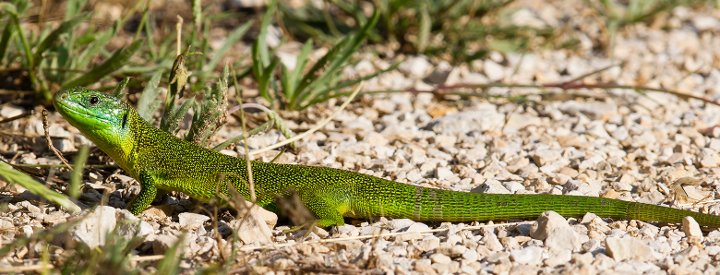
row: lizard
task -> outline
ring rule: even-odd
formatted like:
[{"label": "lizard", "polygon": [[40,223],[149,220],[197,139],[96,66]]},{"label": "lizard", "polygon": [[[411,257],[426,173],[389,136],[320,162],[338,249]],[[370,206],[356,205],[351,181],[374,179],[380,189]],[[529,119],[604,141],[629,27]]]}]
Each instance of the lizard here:
[{"label": "lizard", "polygon": [[[493,194],[457,191],[406,184],[356,172],[326,167],[250,161],[257,205],[277,212],[277,198],[290,195],[293,191],[315,217],[317,226],[326,227],[344,224],[344,218],[366,219],[375,217],[406,218],[418,221],[436,221],[459,222],[533,219],[549,209],[565,217],[581,217],[590,211],[603,218],[639,220],[656,223],[680,223],[685,216],[693,217],[705,229],[720,228],[720,216],[656,205],[608,198],[570,195],[540,194]],[[137,216],[148,207],[160,190],[182,192],[199,201],[206,202],[220,198],[220,194],[229,195],[229,183],[246,199],[251,198],[246,160],[223,154],[181,139],[154,126],[142,118],[131,105],[118,97],[81,87],[58,91],[53,98],[53,105],[64,118],[111,158],[128,174],[139,182],[142,190],[128,205],[128,210]]]}]

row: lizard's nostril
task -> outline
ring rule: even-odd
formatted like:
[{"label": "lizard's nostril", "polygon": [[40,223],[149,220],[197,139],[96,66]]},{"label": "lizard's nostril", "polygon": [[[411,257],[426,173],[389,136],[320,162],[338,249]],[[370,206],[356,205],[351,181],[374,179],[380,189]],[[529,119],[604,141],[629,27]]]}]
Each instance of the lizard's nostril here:
[{"label": "lizard's nostril", "polygon": [[55,99],[58,100],[65,100],[67,97],[67,93],[66,93],[62,91],[55,93]]}]

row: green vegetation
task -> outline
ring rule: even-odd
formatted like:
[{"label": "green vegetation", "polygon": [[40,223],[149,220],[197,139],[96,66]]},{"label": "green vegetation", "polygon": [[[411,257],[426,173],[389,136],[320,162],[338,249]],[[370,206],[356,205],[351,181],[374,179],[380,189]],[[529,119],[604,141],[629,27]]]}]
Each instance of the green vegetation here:
[{"label": "green vegetation", "polygon": [[641,23],[648,23],[658,16],[669,11],[678,6],[692,6],[717,4],[717,2],[704,0],[631,0],[624,4],[621,4],[616,1],[609,0],[595,1],[586,0],[587,5],[593,7],[598,13],[605,23],[606,29],[604,45],[608,49],[613,47],[615,37],[620,29],[630,25]]},{"label": "green vegetation", "polygon": [[[390,0],[388,1],[374,1],[375,11],[379,14],[377,27],[370,29],[368,35],[374,43],[387,44],[403,53],[436,55],[460,62],[466,62],[485,57],[490,50],[506,51],[523,51],[529,48],[531,40],[549,40],[555,36],[556,32],[548,27],[540,29],[522,26],[517,26],[505,23],[501,13],[513,0],[446,0],[436,1],[424,0],[418,1]],[[362,1],[330,1],[322,10],[313,5],[307,5],[299,9],[282,8],[284,23],[290,32],[300,36],[311,37],[327,41],[360,28],[364,24],[373,20],[366,12],[368,5]]]},{"label": "green vegetation", "polygon": [[[507,52],[531,51],[537,48],[572,48],[579,42],[564,30],[513,25],[509,15],[514,11],[512,0],[390,0],[356,1],[340,0],[322,1],[323,5],[307,5],[293,7],[273,1],[266,7],[254,11],[220,10],[201,5],[202,1],[193,0],[188,14],[189,22],[173,26],[154,17],[161,11],[150,9],[150,1],[141,1],[125,10],[120,19],[108,25],[94,25],[88,0],[67,0],[60,16],[48,18],[37,12],[38,1],[12,0],[0,3],[0,89],[18,93],[31,93],[36,100],[24,106],[49,105],[52,95],[58,90],[75,86],[114,87],[119,79],[131,79],[118,85],[116,91],[135,103],[141,116],[173,134],[185,133],[182,138],[209,147],[209,138],[225,123],[224,116],[232,102],[260,102],[268,122],[247,130],[246,135],[252,135],[275,127],[288,137],[294,134],[284,125],[278,113],[282,110],[302,111],[336,97],[347,95],[349,88],[362,81],[396,69],[400,61],[397,54],[424,54],[435,60],[447,60],[456,64],[481,59],[492,51]],[[634,24],[649,22],[680,5],[713,5],[717,1],[701,0],[667,0],[591,1],[586,2],[605,25],[603,47],[612,49],[612,40],[620,29]],[[131,264],[131,251],[137,247],[137,240],[111,239],[106,246],[93,250],[78,248],[70,257],[54,260],[53,265],[67,263],[64,273],[93,273],[97,271],[138,272]],[[0,159],[0,180],[20,185],[48,201],[73,212],[81,210],[73,201],[81,196],[83,170],[90,151],[84,146],[74,159],[74,167],[65,194],[59,193]],[[367,45],[368,52],[389,60],[390,66],[356,78],[343,78],[343,70],[359,62],[355,54]],[[71,225],[67,224],[30,237],[18,237],[18,241],[0,249],[0,257],[16,248],[34,242],[48,243]],[[156,267],[159,273],[176,273],[178,253],[176,245]],[[290,67],[278,56],[282,47],[291,43],[302,45]],[[216,145],[213,149],[220,150],[243,139],[242,134]],[[257,98],[248,100],[248,92],[239,85],[244,79],[243,86],[257,92]],[[181,123],[189,112],[192,116],[185,132],[181,131]],[[638,88],[598,85],[594,88]],[[222,31],[222,41],[217,42],[217,29]],[[244,42],[251,46],[247,49],[236,47]],[[486,86],[504,86],[500,82]],[[326,51],[315,51],[322,46]],[[52,262],[43,257],[43,263]]]},{"label": "green vegetation", "polygon": [[[143,243],[143,239],[135,235],[124,237],[118,231],[133,224],[119,224],[111,231],[107,233],[103,244],[95,248],[90,248],[83,244],[74,241],[68,237],[68,231],[79,224],[85,217],[81,217],[43,230],[39,230],[30,236],[18,238],[10,243],[0,247],[0,258],[15,250],[25,247],[33,247],[37,245],[43,245],[39,247],[40,258],[37,264],[24,272],[33,270],[49,275],[49,271],[59,271],[63,274],[98,274],[110,272],[112,274],[144,274],[141,269],[149,267],[157,268],[157,274],[177,274],[182,253],[183,236],[179,237],[165,252],[164,257],[143,261],[134,251]],[[51,243],[56,243],[60,239],[64,240],[64,246],[71,249],[63,250]],[[2,267],[0,273],[11,274],[19,271]],[[61,254],[57,254],[60,250]]]},{"label": "green vegetation", "polygon": [[[125,65],[142,44],[142,39],[136,39],[127,46],[108,53],[106,48],[111,39],[116,36],[128,18],[127,16],[116,22],[112,27],[102,30],[89,26],[85,33],[79,34],[74,32],[80,23],[88,19],[89,14],[81,11],[86,2],[82,0],[72,0],[67,2],[67,7],[62,21],[58,26],[53,28],[51,24],[44,24],[45,29],[35,32],[28,32],[22,25],[21,20],[30,7],[31,1],[18,0],[0,3],[0,21],[4,25],[0,39],[0,67],[7,68],[5,74],[18,74],[23,87],[27,85],[44,104],[49,104],[53,93],[59,89],[83,85],[90,85],[106,77]],[[91,63],[98,58],[105,60],[97,64]]]},{"label": "green vegetation", "polygon": [[[192,76],[181,83],[168,82],[179,87],[172,88],[164,104],[166,111],[173,103],[168,99],[205,93],[223,73],[221,63],[224,57],[235,50],[234,46],[244,39],[254,40],[248,58],[227,63],[239,71],[233,77],[250,77],[264,100],[276,109],[302,110],[342,94],[340,91],[361,81],[396,68],[392,66],[356,79],[342,79],[339,74],[346,66],[354,64],[353,54],[368,42],[388,47],[396,52],[411,54],[423,54],[457,62],[467,62],[485,57],[489,51],[511,52],[532,50],[536,46],[558,48],[573,47],[578,41],[562,30],[513,25],[509,15],[514,11],[512,0],[411,1],[395,0],[364,2],[336,0],[317,5],[309,4],[299,6],[281,5],[273,0],[262,14],[250,14],[229,10],[213,14],[197,0],[191,2],[191,23],[180,25],[179,45],[172,37],[173,26],[155,24],[149,3],[141,1],[108,27],[85,24],[92,19],[85,0],[71,0],[65,3],[66,9],[57,22],[39,22],[36,28],[22,27],[32,23],[24,22],[32,16],[32,1],[15,0],[0,3],[0,23],[0,74],[14,78],[14,84],[0,83],[2,89],[33,91],[43,105],[48,105],[53,92],[63,88],[89,85],[112,78],[132,76],[131,89],[143,88],[157,74],[167,75],[174,71],[173,63],[179,53],[186,54],[180,65],[192,70]],[[606,22],[608,47],[618,29],[636,23],[649,21],[679,5],[713,4],[706,0],[633,0],[623,4],[616,1],[587,1],[597,12],[599,19]],[[277,54],[279,46],[294,41],[301,42],[303,46],[291,69],[281,62]],[[233,21],[235,26],[228,29],[220,46],[212,47],[212,31]],[[268,34],[278,25],[283,34],[278,45],[268,46]],[[309,58],[317,45],[328,47],[328,51],[316,60]],[[110,48],[112,39],[130,35],[123,46]],[[163,112],[167,117],[193,108],[188,104],[171,112]],[[167,122],[173,120],[163,116],[160,121],[164,129],[175,128]],[[158,90],[154,95],[161,96]]]},{"label": "green vegetation", "polygon": [[0,161],[0,179],[9,183],[19,185],[49,201],[57,204],[71,212],[79,212],[80,208],[65,196],[49,189],[44,185],[38,182],[30,176],[13,168],[11,165],[3,161]]},{"label": "green vegetation", "polygon": [[267,29],[269,25],[277,4],[273,2],[270,8],[262,18],[261,31],[258,38],[253,44],[252,52],[253,62],[252,71],[258,83],[258,89],[261,96],[270,102],[281,102],[287,109],[296,110],[301,110],[334,97],[343,89],[380,74],[395,69],[396,65],[363,77],[341,81],[338,77],[342,70],[349,62],[351,57],[365,41],[370,32],[375,26],[379,18],[379,13],[375,12],[357,32],[344,37],[337,42],[320,58],[314,64],[310,64],[309,55],[313,47],[312,39],[303,44],[301,52],[297,57],[295,63],[295,68],[290,69],[283,65],[279,73],[280,91],[274,94],[272,87],[278,87],[273,80],[276,75],[274,71],[280,62],[279,57],[270,57],[270,50],[266,42]]}]

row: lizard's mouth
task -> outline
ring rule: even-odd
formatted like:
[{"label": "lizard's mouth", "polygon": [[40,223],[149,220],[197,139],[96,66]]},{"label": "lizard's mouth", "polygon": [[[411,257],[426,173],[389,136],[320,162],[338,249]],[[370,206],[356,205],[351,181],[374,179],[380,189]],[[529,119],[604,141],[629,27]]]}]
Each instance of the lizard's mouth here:
[{"label": "lizard's mouth", "polygon": [[110,120],[107,118],[89,111],[83,106],[79,105],[75,103],[70,103],[66,101],[60,100],[56,100],[56,109],[69,121],[79,123],[86,121],[90,118],[99,122],[104,123],[110,123]]}]

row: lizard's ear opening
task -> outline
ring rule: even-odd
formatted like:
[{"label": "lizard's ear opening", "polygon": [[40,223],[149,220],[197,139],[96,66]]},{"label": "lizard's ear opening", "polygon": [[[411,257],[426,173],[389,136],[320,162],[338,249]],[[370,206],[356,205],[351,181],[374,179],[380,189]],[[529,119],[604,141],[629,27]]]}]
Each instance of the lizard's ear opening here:
[{"label": "lizard's ear opening", "polygon": [[125,112],[123,116],[122,121],[121,128],[124,129],[125,129],[126,125],[127,125],[127,121],[129,112]]}]

